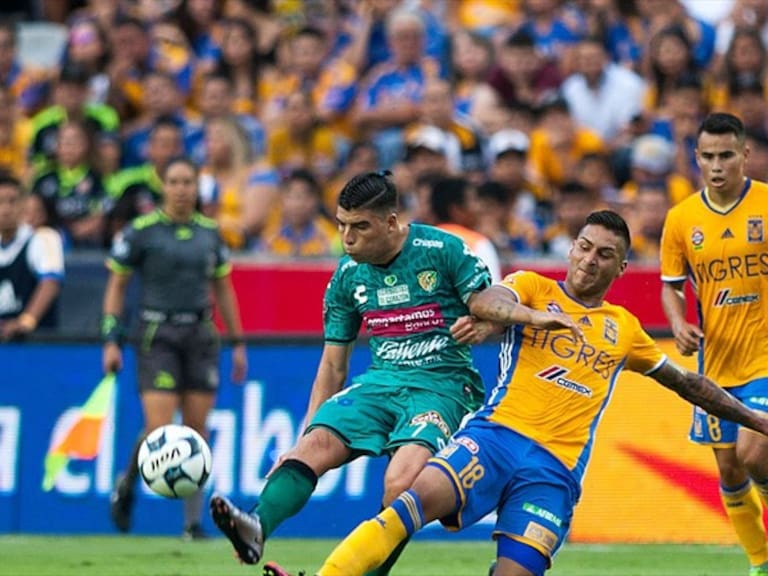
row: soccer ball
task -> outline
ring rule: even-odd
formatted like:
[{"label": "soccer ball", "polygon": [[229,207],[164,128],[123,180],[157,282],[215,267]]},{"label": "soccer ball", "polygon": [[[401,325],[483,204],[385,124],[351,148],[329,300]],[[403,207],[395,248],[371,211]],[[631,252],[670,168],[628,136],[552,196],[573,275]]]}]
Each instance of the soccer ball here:
[{"label": "soccer ball", "polygon": [[144,481],[153,492],[168,498],[185,498],[197,492],[205,483],[211,471],[212,458],[209,446],[199,433],[187,426],[171,424],[154,429],[143,441],[138,454],[138,467]]}]

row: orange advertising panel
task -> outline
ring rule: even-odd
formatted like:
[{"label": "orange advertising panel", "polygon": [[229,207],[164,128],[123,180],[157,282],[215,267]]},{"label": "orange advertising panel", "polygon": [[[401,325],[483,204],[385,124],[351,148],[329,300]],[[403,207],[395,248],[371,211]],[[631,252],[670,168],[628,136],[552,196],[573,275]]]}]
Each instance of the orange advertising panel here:
[{"label": "orange advertising panel", "polygon": [[[571,533],[571,540],[581,542],[647,542],[736,543],[735,536],[720,502],[717,473],[711,449],[690,443],[688,436],[692,407],[671,391],[640,375],[625,372],[620,376],[613,398],[598,429],[593,456],[586,474],[582,499],[577,507]],[[695,370],[695,358],[682,358],[676,351],[672,340],[660,340],[661,346],[674,362]]]}]

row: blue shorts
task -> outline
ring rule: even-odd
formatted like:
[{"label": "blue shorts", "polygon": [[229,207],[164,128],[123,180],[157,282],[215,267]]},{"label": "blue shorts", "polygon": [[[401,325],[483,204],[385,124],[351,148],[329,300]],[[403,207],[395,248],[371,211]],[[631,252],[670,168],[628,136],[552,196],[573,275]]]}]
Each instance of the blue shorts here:
[{"label": "blue shorts", "polygon": [[494,536],[501,534],[529,545],[551,558],[566,538],[581,488],[579,483],[567,468],[549,452],[533,441],[508,428],[475,417],[455,434],[448,446],[436,454],[428,463],[444,472],[453,483],[457,500],[456,512],[440,520],[448,530],[457,530],[475,523],[494,510],[498,513]]},{"label": "blue shorts", "polygon": [[[740,425],[732,421],[724,420],[709,414],[702,408],[694,405],[692,423],[689,435],[690,440],[698,444],[720,447],[727,447],[732,446],[736,443],[738,431]],[[768,412],[768,378],[760,378],[739,386],[729,388],[726,390],[748,407],[761,412]]]}]

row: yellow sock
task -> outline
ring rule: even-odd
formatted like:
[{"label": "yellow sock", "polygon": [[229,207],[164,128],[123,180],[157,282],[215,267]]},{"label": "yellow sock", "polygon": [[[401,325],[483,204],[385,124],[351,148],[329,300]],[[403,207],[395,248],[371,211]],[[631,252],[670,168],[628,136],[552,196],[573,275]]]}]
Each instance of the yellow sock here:
[{"label": "yellow sock", "polygon": [[326,560],[315,576],[361,576],[383,563],[397,546],[407,535],[405,527],[396,512],[392,508],[387,508],[379,514],[376,518],[363,522],[340,543]]},{"label": "yellow sock", "polygon": [[736,492],[725,492],[721,490],[721,499],[739,540],[752,566],[758,566],[768,561],[768,547],[766,543],[766,533],[762,517],[762,507],[760,499],[762,495],[750,482],[747,487]]}]

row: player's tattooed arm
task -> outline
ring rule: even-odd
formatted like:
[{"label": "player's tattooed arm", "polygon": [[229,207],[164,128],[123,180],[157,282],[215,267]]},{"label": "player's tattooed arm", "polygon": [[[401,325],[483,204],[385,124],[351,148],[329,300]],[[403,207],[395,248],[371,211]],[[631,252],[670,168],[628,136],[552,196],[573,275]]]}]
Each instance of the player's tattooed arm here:
[{"label": "player's tattooed arm", "polygon": [[650,376],[664,386],[674,391],[684,399],[704,409],[708,413],[732,421],[759,432],[768,435],[768,420],[760,413],[750,409],[714,382],[705,376],[684,369],[669,361]]}]

